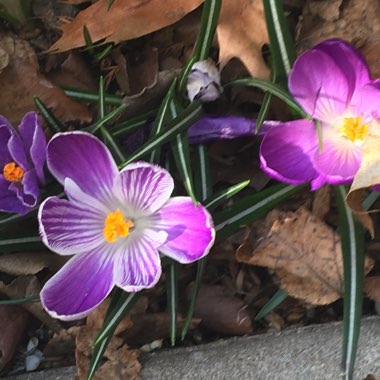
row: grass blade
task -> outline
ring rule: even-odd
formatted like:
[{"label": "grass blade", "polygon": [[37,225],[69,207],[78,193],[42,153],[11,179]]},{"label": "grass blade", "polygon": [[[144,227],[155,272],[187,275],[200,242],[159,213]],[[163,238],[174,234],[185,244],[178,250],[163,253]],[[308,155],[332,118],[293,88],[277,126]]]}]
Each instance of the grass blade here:
[{"label": "grass blade", "polygon": [[169,317],[169,324],[170,338],[171,346],[175,346],[177,329],[177,324],[178,302],[178,266],[176,262],[171,260],[171,262],[166,266],[167,274],[166,282],[167,290],[167,301]]},{"label": "grass blade", "polygon": [[38,295],[33,295],[23,298],[16,299],[0,300],[0,305],[19,305],[34,302],[36,302],[40,300],[40,296],[37,294]]},{"label": "grass blade", "polygon": [[341,236],[344,272],[344,305],[343,326],[344,330],[343,337],[343,342],[342,363],[343,373],[342,377],[346,380],[353,379],[354,368],[360,330],[363,294],[364,272],[364,232],[362,226],[355,218],[352,211],[347,205],[345,200],[347,193],[346,189],[342,186],[337,186],[336,193],[338,202],[339,216],[339,227]]},{"label": "grass blade", "polygon": [[236,85],[240,85],[258,88],[264,91],[270,92],[271,93],[283,101],[298,114],[303,118],[310,119],[310,116],[306,114],[304,110],[299,106],[289,94],[289,93],[284,90],[278,86],[268,81],[256,78],[247,78],[243,79],[240,79],[230,82],[225,85],[225,89]]},{"label": "grass blade", "polygon": [[261,309],[257,314],[254,319],[257,320],[261,319],[271,312],[273,310],[279,305],[288,297],[288,293],[281,289],[279,289],[271,298]]},{"label": "grass blade", "polygon": [[39,236],[26,236],[24,237],[18,237],[5,239],[0,241],[0,252],[10,252],[20,250],[33,250],[46,248],[42,242]]},{"label": "grass blade", "polygon": [[186,108],[176,119],[169,123],[168,128],[159,133],[154,137],[140,147],[140,149],[129,157],[120,167],[121,168],[125,167],[129,163],[133,161],[141,158],[145,156],[161,145],[172,139],[177,135],[189,127],[197,120],[198,120],[202,112],[202,107],[198,102],[194,102]]},{"label": "grass blade", "polygon": [[[64,90],[65,94],[74,99],[82,102],[89,103],[99,103],[99,93],[95,92],[68,87],[62,86],[61,88]],[[105,103],[108,105],[120,106],[119,105],[123,104],[123,97],[116,95],[105,94]]]},{"label": "grass blade", "polygon": [[217,232],[216,240],[220,241],[224,239],[240,229],[242,225],[252,222],[263,216],[284,200],[301,190],[305,186],[279,185],[275,185],[258,193],[242,198],[230,207],[216,215],[214,219],[215,223],[215,228]]},{"label": "grass blade", "polygon": [[47,125],[52,133],[57,133],[62,132],[66,130],[65,126],[60,122],[41,100],[39,97],[35,96],[33,99],[37,109],[38,109],[45,121],[46,121]]},{"label": "grass blade", "polygon": [[136,131],[137,129],[146,125],[150,118],[155,117],[158,113],[158,109],[154,109],[141,115],[131,118],[124,122],[117,124],[110,128],[110,132],[113,137],[117,137],[123,135]]}]

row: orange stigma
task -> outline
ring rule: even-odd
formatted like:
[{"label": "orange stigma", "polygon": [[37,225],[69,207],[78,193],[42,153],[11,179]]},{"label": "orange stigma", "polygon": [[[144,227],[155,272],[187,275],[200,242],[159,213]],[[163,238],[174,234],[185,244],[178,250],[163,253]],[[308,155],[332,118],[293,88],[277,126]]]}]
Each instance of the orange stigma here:
[{"label": "orange stigma", "polygon": [[361,117],[348,117],[350,118],[345,118],[343,119],[343,123],[340,129],[340,133],[351,141],[353,142],[360,141],[360,142],[364,140],[364,139],[367,135],[368,130],[368,126],[367,124],[363,124],[360,118]]},{"label": "orange stigma", "polygon": [[130,219],[125,220],[124,216],[118,208],[115,212],[109,212],[105,220],[105,225],[103,230],[105,239],[107,242],[112,243],[116,241],[120,237],[127,237],[129,234],[131,229],[134,225],[133,221]]},{"label": "orange stigma", "polygon": [[5,179],[6,180],[10,182],[21,182],[23,178],[24,174],[24,170],[20,167],[14,162],[10,162],[5,165],[3,169],[3,175]]}]

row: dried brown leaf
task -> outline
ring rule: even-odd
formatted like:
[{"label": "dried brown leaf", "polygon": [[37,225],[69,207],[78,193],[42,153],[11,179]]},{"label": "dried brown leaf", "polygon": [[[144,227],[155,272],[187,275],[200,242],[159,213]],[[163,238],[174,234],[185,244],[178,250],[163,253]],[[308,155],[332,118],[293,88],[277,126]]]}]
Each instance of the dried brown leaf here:
[{"label": "dried brown leaf", "polygon": [[86,26],[93,42],[97,42],[103,39],[102,43],[113,42],[115,43],[140,37],[174,23],[199,6],[203,0],[115,0],[111,7],[107,12],[108,0],[100,0],[79,13],[77,17],[70,23],[63,27],[63,36],[48,50],[53,51],[65,51],[85,45],[83,30],[84,26]]},{"label": "dried brown leaf", "polygon": [[216,285],[202,285],[200,289],[194,313],[194,317],[202,319],[202,325],[215,332],[230,335],[244,335],[252,333],[252,324],[248,310],[244,301],[227,292],[222,286]]},{"label": "dried brown leaf", "polygon": [[[15,299],[27,297],[33,295],[39,294],[42,288],[40,283],[36,276],[32,275],[27,275],[25,276],[19,276],[8,285],[6,285],[2,282],[0,282],[0,292],[7,296],[11,299]],[[40,302],[35,302],[21,305],[28,311],[54,331],[59,331],[61,327],[60,323],[55,319],[49,316],[43,309]]]},{"label": "dried brown leaf", "polygon": [[221,69],[225,66],[229,60],[235,57],[239,58],[252,76],[262,78],[267,78],[269,74],[269,70],[264,61],[261,50],[264,44],[269,43],[269,39],[264,15],[263,0],[223,0],[217,30],[217,36],[220,50],[219,57]]},{"label": "dried brown leaf", "polygon": [[35,96],[39,97],[54,113],[62,122],[78,121],[83,122],[91,122],[91,115],[86,106],[71,99],[59,88],[54,86],[46,77],[39,72],[36,59],[33,51],[28,42],[10,34],[0,34],[0,46],[7,51],[9,57],[9,61],[7,65],[0,74],[0,84],[3,94],[7,95],[0,98],[0,108],[3,114],[12,124],[17,125],[25,114],[35,108],[33,98]]},{"label": "dried brown leaf", "polygon": [[[268,232],[260,241],[253,253],[247,254],[247,250],[237,251],[237,260],[248,264],[262,266],[274,269],[279,278],[282,288],[292,296],[313,304],[328,304],[342,297],[343,287],[343,266],[340,240],[339,235],[324,223],[310,213],[307,209],[301,207],[295,212],[284,212],[274,209],[267,217]],[[366,258],[366,274],[373,265],[372,259]]]},{"label": "dried brown leaf", "polygon": [[0,255],[0,271],[8,274],[16,276],[23,275],[31,275],[36,274],[45,268],[58,269],[64,263],[65,259],[62,260],[62,257],[51,253],[33,252],[26,253],[17,253],[6,255]]},{"label": "dried brown leaf", "polygon": [[372,277],[367,277],[365,278],[364,287],[365,292],[369,298],[376,302],[380,302],[380,276],[374,276]]},{"label": "dried brown leaf", "polygon": [[312,213],[318,218],[322,220],[324,219],[330,210],[331,196],[331,187],[329,186],[323,186],[314,193],[314,197],[312,207]]},{"label": "dried brown leaf", "polygon": [[0,329],[0,371],[4,368],[7,363],[11,360],[17,347],[24,335],[30,316],[24,309],[19,306],[13,305],[0,305],[0,322],[1,320]]}]

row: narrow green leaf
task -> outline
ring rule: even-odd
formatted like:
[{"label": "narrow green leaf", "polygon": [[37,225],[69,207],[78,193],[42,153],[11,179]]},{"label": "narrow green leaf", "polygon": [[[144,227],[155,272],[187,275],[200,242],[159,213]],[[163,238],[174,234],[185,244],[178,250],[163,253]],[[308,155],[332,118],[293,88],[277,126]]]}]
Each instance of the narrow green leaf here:
[{"label": "narrow green leaf", "polygon": [[88,29],[86,25],[84,25],[83,28],[83,35],[86,46],[87,49],[90,54],[93,55],[95,51],[94,48],[93,42]]},{"label": "narrow green leaf", "polygon": [[129,119],[121,123],[117,124],[113,126],[109,129],[110,132],[113,137],[117,137],[131,133],[142,127],[147,124],[149,119],[155,117],[158,113],[158,109],[154,109],[145,113]]},{"label": "narrow green leaf", "polygon": [[380,195],[380,193],[374,191],[369,194],[363,202],[363,206],[366,210],[370,209],[375,202],[376,202]]},{"label": "narrow green leaf", "polygon": [[208,58],[210,48],[212,45],[218,21],[221,5],[221,0],[205,0],[203,7],[202,16],[199,34],[194,48],[194,57],[196,57],[196,60],[204,60]]},{"label": "narrow green leaf", "polygon": [[[96,92],[87,91],[69,87],[62,86],[61,88],[64,90],[65,94],[76,100],[87,103],[98,103],[99,99],[99,94]],[[116,95],[105,94],[105,104],[110,105],[118,106],[123,104],[123,97]]]},{"label": "narrow green leaf", "polygon": [[99,333],[94,341],[93,345],[94,347],[98,345],[110,335],[112,336],[113,333],[120,322],[127,314],[141,296],[141,292],[135,293],[127,293],[123,292],[116,304],[113,308],[108,314]]},{"label": "narrow green leaf", "polygon": [[97,369],[99,366],[102,360],[104,354],[108,346],[108,345],[112,338],[113,334],[113,330],[106,338],[101,341],[99,345],[96,346],[93,351],[87,374],[87,380],[91,380],[95,374]]},{"label": "narrow green leaf", "polygon": [[288,297],[288,293],[281,289],[279,289],[271,298],[261,309],[257,314],[254,319],[257,320],[261,319],[271,312],[273,310],[279,305]]},{"label": "narrow green leaf", "polygon": [[40,300],[40,297],[37,293],[37,295],[32,295],[24,298],[14,299],[0,300],[0,305],[19,305],[29,303],[36,302]]},{"label": "narrow green leaf", "polygon": [[175,346],[177,329],[177,324],[178,302],[178,264],[172,260],[166,267],[167,275],[166,279],[167,293],[167,301],[169,317],[169,324],[170,338],[171,346]]},{"label": "narrow green leaf", "polygon": [[344,186],[337,186],[336,193],[338,202],[339,216],[339,229],[341,237],[343,259],[344,275],[344,308],[343,323],[344,324],[342,362],[343,376],[345,380],[351,380],[353,377],[360,330],[363,294],[364,274],[364,232],[361,225],[354,216],[353,213],[346,203],[346,198],[347,192]]},{"label": "narrow green leaf", "polygon": [[234,86],[241,85],[245,86],[258,88],[264,91],[270,92],[277,97],[282,100],[297,113],[303,118],[310,119],[310,116],[306,114],[304,110],[299,106],[289,94],[289,93],[284,90],[278,86],[268,81],[256,78],[247,78],[243,79],[239,79],[228,83],[224,86],[227,88]]},{"label": "narrow green leaf", "polygon": [[107,11],[109,11],[111,7],[114,2],[114,0],[108,0]]},{"label": "narrow green leaf", "polygon": [[94,55],[96,61],[100,61],[106,57],[110,54],[114,46],[113,44],[109,44],[99,52]]},{"label": "narrow green leaf", "polygon": [[[170,103],[172,102],[174,95],[177,82],[176,78],[172,83],[166,95],[161,104],[151,130],[150,137],[153,138],[165,129],[165,125],[168,121],[172,119],[170,112]],[[159,146],[151,152],[150,157],[150,162],[159,162],[161,150]]]},{"label": "narrow green leaf", "polygon": [[39,236],[25,236],[23,237],[17,237],[4,239],[0,240],[0,252],[10,252],[20,250],[32,250],[41,249],[45,248],[45,247],[41,240]]},{"label": "narrow green leaf", "polygon": [[215,229],[217,232],[216,240],[220,241],[224,239],[240,229],[243,225],[254,221],[263,216],[284,200],[301,190],[305,186],[276,185],[257,193],[238,200],[235,204],[214,216],[215,225]]},{"label": "narrow green leaf", "polygon": [[187,314],[181,334],[181,340],[184,340],[190,327],[191,321],[193,317],[197,299],[199,291],[201,285],[201,281],[207,262],[207,257],[205,257],[197,262],[197,270],[194,285],[193,285],[191,297],[189,307]]},{"label": "narrow green leaf", "polygon": [[207,148],[203,145],[198,145],[195,149],[195,168],[194,172],[197,174],[195,178],[195,192],[197,199],[203,202],[204,201],[209,198],[212,192],[211,174],[210,174],[208,154]]},{"label": "narrow green leaf", "polygon": [[37,108],[46,122],[50,130],[53,134],[65,131],[66,129],[65,127],[54,115],[41,100],[39,97],[35,96],[36,97],[33,97],[34,102]]},{"label": "narrow green leaf", "polygon": [[249,185],[250,181],[251,180],[247,180],[239,183],[219,192],[208,198],[204,201],[204,204],[206,208],[210,211],[214,210],[214,209],[227,200],[242,190],[247,186]]},{"label": "narrow green leaf", "polygon": [[95,134],[102,125],[104,125],[111,120],[117,116],[127,108],[127,104],[122,104],[106,115],[105,116],[104,118],[99,120],[95,123],[91,125],[84,129],[86,131],[92,134]]},{"label": "narrow green leaf", "polygon": [[193,56],[193,58],[192,56],[184,67],[183,67],[179,76],[178,85],[178,91],[176,91],[180,94],[183,94],[185,90],[187,82],[187,78],[190,71],[191,71],[192,67],[197,60],[195,56]]},{"label": "narrow green leaf", "polygon": [[159,133],[154,137],[140,147],[140,149],[129,157],[120,167],[121,168],[125,167],[129,163],[133,161],[141,158],[148,154],[158,147],[170,140],[193,124],[197,120],[198,120],[202,112],[202,107],[198,102],[193,102],[175,119],[169,123],[167,128]]},{"label": "narrow green leaf", "polygon": [[278,74],[278,82],[287,89],[287,77],[296,58],[296,53],[283,8],[283,2],[278,0],[264,0],[264,8],[270,43],[273,66],[276,70]]}]

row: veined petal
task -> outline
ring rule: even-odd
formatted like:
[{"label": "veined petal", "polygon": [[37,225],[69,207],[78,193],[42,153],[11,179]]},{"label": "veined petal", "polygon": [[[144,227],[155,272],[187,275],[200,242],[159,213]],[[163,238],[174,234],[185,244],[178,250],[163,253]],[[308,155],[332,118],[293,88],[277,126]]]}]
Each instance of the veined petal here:
[{"label": "veined petal", "polygon": [[264,137],[260,149],[260,156],[261,166],[264,171],[272,177],[282,182],[293,184],[300,184],[312,181],[319,176],[315,169],[311,160],[311,157],[318,148],[318,138],[316,128],[312,122],[305,120],[294,120],[270,129]]},{"label": "veined petal", "polygon": [[25,206],[23,202],[18,198],[16,192],[9,190],[10,183],[4,179],[2,175],[0,175],[0,211],[9,212],[14,212],[22,215],[27,213],[31,209]]},{"label": "veined petal", "polygon": [[21,183],[15,182],[10,183],[9,189],[15,193],[18,198],[23,204],[25,206],[29,209],[36,206],[40,193],[38,182],[34,169],[25,172]]},{"label": "veined petal", "polygon": [[164,254],[183,264],[191,263],[207,255],[214,242],[215,234],[212,218],[206,209],[200,204],[195,205],[190,197],[175,197],[170,199],[165,205],[152,216],[152,229],[165,231],[168,235],[167,239],[164,244],[159,247],[159,251]]},{"label": "veined petal", "polygon": [[67,321],[80,319],[86,316],[97,306],[102,302],[111,291],[114,285],[114,278],[113,274],[114,262],[112,252],[106,248],[101,246],[89,252],[83,252],[74,256],[47,282],[40,293],[42,305],[52,317]]},{"label": "veined petal", "polygon": [[159,255],[157,250],[147,238],[142,235],[137,237],[129,239],[124,244],[120,246],[115,254],[115,282],[117,286],[128,292],[136,292],[146,288],[151,288],[157,283],[161,275],[161,264]]},{"label": "veined petal", "polygon": [[23,143],[19,135],[14,131],[12,131],[10,137],[8,141],[8,149],[12,158],[12,162],[13,161],[24,170],[28,170],[31,169],[31,165],[26,155]]},{"label": "veined petal", "polygon": [[316,150],[312,158],[313,163],[316,169],[325,179],[328,184],[346,184],[350,183],[360,167],[362,154],[362,147],[355,144],[339,134],[339,132],[332,128],[327,127],[323,129],[323,138],[322,151]]},{"label": "veined petal", "polygon": [[344,113],[353,93],[355,89],[351,79],[346,76],[346,72],[327,54],[322,50],[314,48],[305,52],[296,60],[289,76],[289,90],[303,109],[315,118],[325,122],[330,122]]},{"label": "veined petal", "polygon": [[85,192],[104,202],[111,194],[114,180],[118,173],[117,167],[110,153],[104,144],[99,140],[88,133],[76,131],[56,134],[50,141],[47,148],[47,161],[49,169],[59,182],[63,184],[66,178],[70,178]]},{"label": "veined petal", "polygon": [[119,176],[115,179],[114,193],[122,204],[128,209],[128,205],[135,217],[141,214],[152,214],[164,204],[169,198],[174,188],[174,182],[171,176],[167,171],[160,167],[146,162],[137,162],[128,165],[125,169],[120,172]]},{"label": "veined petal", "polygon": [[24,145],[25,152],[29,152],[31,160],[33,164],[38,178],[41,183],[43,183],[45,179],[43,168],[44,164],[46,160],[46,138],[42,129],[40,121],[36,112],[28,112],[24,117],[19,127],[19,132]]},{"label": "veined petal", "polygon": [[348,43],[339,39],[330,39],[322,42],[314,47],[313,49],[322,51],[332,58],[337,65],[343,72],[348,80],[351,88],[355,88],[363,86],[371,81],[369,68],[365,60],[361,54]]},{"label": "veined petal", "polygon": [[[363,118],[363,122],[371,122],[374,118],[378,121],[380,121],[380,79],[369,83],[361,87],[357,88],[353,95],[351,102],[350,109],[351,113],[356,116],[357,114]],[[374,134],[380,135],[380,128],[378,127]]]},{"label": "veined petal", "polygon": [[104,234],[103,234],[105,215],[100,211],[83,203],[82,205],[75,203],[56,197],[49,197],[41,204],[38,215],[41,239],[52,251],[62,255],[70,255],[82,253],[95,249],[104,243]]}]

